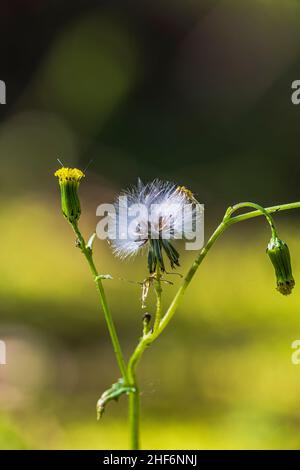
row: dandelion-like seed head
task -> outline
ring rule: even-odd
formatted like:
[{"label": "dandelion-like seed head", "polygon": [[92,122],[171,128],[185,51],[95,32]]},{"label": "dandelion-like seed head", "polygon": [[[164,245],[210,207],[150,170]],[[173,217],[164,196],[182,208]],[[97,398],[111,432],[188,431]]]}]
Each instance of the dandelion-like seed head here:
[{"label": "dandelion-like seed head", "polygon": [[150,273],[154,273],[157,267],[165,271],[164,255],[168,258],[172,268],[179,266],[179,254],[170,240],[181,239],[185,236],[189,237],[193,229],[193,218],[196,214],[191,210],[185,212],[185,207],[195,201],[194,197],[190,191],[183,187],[179,187],[173,183],[161,181],[157,179],[150,183],[144,184],[139,180],[137,185],[131,189],[121,193],[115,205],[115,212],[112,216],[116,230],[109,232],[110,243],[115,254],[123,259],[137,254],[143,250],[148,250],[148,265]]},{"label": "dandelion-like seed head", "polygon": [[85,176],[83,172],[76,168],[70,168],[62,167],[55,172],[54,176],[58,177],[61,194],[61,205],[63,214],[68,221],[73,224],[77,222],[80,218],[81,210],[80,203],[78,195],[78,190],[81,179]]}]

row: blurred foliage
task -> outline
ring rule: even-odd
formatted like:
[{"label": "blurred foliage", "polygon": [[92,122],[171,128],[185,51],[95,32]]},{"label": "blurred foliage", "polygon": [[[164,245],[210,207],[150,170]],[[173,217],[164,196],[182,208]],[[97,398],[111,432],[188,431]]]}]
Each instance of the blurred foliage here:
[{"label": "blurred foliage", "polygon": [[[3,1],[0,27],[3,79],[7,81],[8,105],[0,107],[1,200],[0,339],[6,340],[8,365],[0,367],[0,448],[123,448],[127,446],[126,400],[123,396],[118,404],[110,403],[100,424],[96,422],[95,404],[104,390],[119,377],[88,267],[74,243],[73,234],[60,213],[57,183],[52,175],[60,158],[66,165],[86,166],[93,159],[81,188],[83,232],[88,236],[96,229],[96,207],[102,202],[111,202],[120,189],[135,182],[138,176],[146,180],[159,176],[189,186],[206,206],[206,236],[212,231],[229,203],[252,199],[264,205],[299,200],[298,108],[290,103],[291,84],[300,74],[299,2],[214,0],[105,2],[74,0],[71,7],[61,2]],[[161,339],[146,352],[139,370],[143,408],[142,442],[145,448],[300,448],[299,421],[299,368],[291,363],[291,342],[300,337],[298,282],[300,278],[299,212],[277,215],[280,235],[290,246],[296,283],[292,296],[285,298],[276,292],[274,272],[265,252],[270,235],[261,218],[232,227],[211,251],[193,282],[178,313]],[[115,259],[105,242],[96,241],[95,256],[101,272],[113,275],[114,279],[105,283],[126,355],[130,354],[141,331],[142,315],[139,286],[125,280],[141,281],[147,274],[144,258],[122,263]],[[164,306],[168,305],[180,280],[172,275],[173,285],[164,288]],[[184,273],[195,254],[181,250],[182,265],[180,272]],[[147,308],[152,311],[154,297],[150,295]]]}]

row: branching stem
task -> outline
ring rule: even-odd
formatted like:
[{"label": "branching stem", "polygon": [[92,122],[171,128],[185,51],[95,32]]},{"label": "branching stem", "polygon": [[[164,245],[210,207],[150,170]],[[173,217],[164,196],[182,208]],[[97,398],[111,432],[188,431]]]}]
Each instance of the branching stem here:
[{"label": "branching stem", "polygon": [[[148,346],[160,336],[174,315],[182,299],[187,288],[191,282],[197,270],[211,248],[217,240],[229,226],[238,222],[244,221],[255,217],[264,215],[269,223],[272,233],[272,235],[276,235],[276,231],[273,219],[270,214],[291,209],[300,208],[300,202],[274,206],[266,208],[250,202],[244,202],[228,208],[222,221],[201,250],[184,278],[182,283],[165,314],[159,321],[155,321],[155,325],[152,331],[141,338],[129,361],[128,368],[128,374],[130,382],[136,386],[136,368],[143,353]],[[139,400],[138,393],[130,393],[130,416],[132,437],[131,444],[133,450],[139,448],[139,423],[137,422],[139,418],[139,412],[137,409],[139,405]],[[238,210],[247,207],[256,209],[238,216],[231,217],[234,212]],[[159,307],[159,317],[161,317],[161,304],[160,293],[157,297],[157,309]]]},{"label": "branching stem", "polygon": [[[271,214],[300,207],[300,202],[274,206],[266,208],[250,202],[244,203],[240,203],[228,208],[222,221],[201,250],[184,278],[182,283],[164,315],[162,315],[162,307],[161,296],[162,292],[161,281],[161,274],[160,270],[157,271],[154,281],[154,285],[156,296],[156,311],[153,329],[144,333],[133,353],[127,365],[124,359],[117,333],[107,301],[101,278],[95,266],[91,247],[87,246],[76,222],[71,224],[78,240],[78,244],[88,263],[97,287],[101,304],[113,346],[117,362],[125,384],[133,388],[129,395],[129,412],[131,439],[131,449],[139,449],[140,444],[139,431],[140,409],[140,400],[139,389],[136,377],[136,368],[143,353],[148,346],[160,336],[174,315],[187,289],[200,265],[213,245],[228,227],[238,222],[244,221],[259,216],[264,215],[271,227],[272,235],[277,234],[273,219]],[[242,209],[248,207],[255,209],[255,210],[236,216],[232,216],[237,210]]]}]

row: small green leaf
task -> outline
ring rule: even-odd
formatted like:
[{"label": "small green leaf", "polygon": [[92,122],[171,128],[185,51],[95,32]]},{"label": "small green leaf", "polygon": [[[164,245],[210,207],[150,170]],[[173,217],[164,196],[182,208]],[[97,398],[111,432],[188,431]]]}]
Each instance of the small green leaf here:
[{"label": "small green leaf", "polygon": [[101,396],[97,403],[96,409],[97,411],[97,420],[99,420],[102,416],[105,410],[107,403],[113,400],[117,401],[119,397],[123,394],[127,394],[131,392],[135,392],[136,391],[134,387],[129,387],[131,386],[124,385],[124,379],[120,378],[117,382],[112,385],[110,389],[106,390]]}]

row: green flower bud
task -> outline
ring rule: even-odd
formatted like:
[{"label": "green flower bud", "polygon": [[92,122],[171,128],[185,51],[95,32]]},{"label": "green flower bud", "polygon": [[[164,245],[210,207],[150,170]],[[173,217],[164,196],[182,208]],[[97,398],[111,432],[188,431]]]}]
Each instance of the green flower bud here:
[{"label": "green flower bud", "polygon": [[290,253],[287,244],[281,240],[277,237],[273,236],[268,244],[267,253],[274,267],[277,281],[277,289],[281,294],[286,295],[290,295],[295,284],[295,282],[292,273]]},{"label": "green flower bud", "polygon": [[56,171],[54,175],[59,178],[59,182],[61,193],[61,205],[63,214],[67,220],[71,223],[76,223],[79,219],[81,213],[81,209],[78,194],[78,188],[81,180],[85,175],[81,170],[74,168],[67,168],[63,167]]}]

